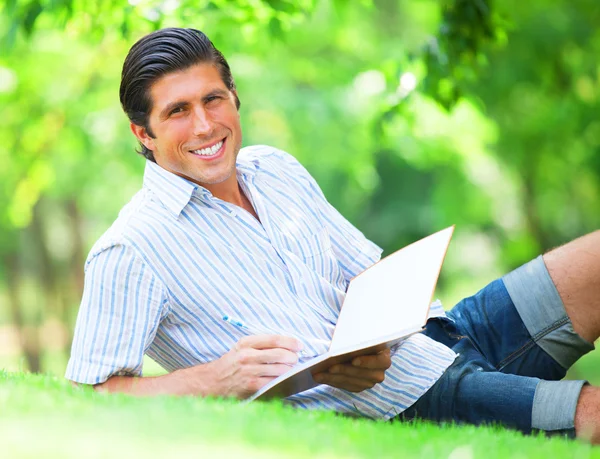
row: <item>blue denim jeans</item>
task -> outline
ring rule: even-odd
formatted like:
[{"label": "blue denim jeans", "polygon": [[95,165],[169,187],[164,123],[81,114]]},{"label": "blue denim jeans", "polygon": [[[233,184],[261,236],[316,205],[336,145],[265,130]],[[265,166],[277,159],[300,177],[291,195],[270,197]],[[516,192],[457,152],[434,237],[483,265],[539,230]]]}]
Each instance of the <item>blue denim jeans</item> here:
[{"label": "blue denim jeans", "polygon": [[561,381],[569,367],[580,357],[595,347],[575,333],[562,302],[545,266],[542,257],[538,258],[490,284],[473,296],[463,300],[450,311],[447,319],[433,319],[428,322],[424,333],[454,350],[459,356],[435,385],[400,417],[404,419],[421,418],[441,422],[446,421],[475,424],[500,424],[529,434],[533,429],[573,436],[576,404],[585,381]]}]

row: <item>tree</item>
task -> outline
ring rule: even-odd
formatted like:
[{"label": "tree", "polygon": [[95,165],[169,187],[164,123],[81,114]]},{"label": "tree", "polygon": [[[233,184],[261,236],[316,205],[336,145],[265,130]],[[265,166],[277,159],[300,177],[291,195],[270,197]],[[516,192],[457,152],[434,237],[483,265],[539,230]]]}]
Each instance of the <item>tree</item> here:
[{"label": "tree", "polygon": [[453,222],[459,226],[446,266],[442,284],[448,304],[538,252],[597,226],[600,128],[594,118],[598,96],[597,54],[599,10],[591,0],[548,2],[505,2],[497,6],[483,0],[374,1],[292,0],[196,1],[180,0],[95,2],[8,0],[0,18],[0,38],[4,50],[0,59],[0,157],[2,161],[0,199],[0,278],[12,313],[0,312],[0,321],[18,324],[31,369],[41,368],[39,326],[52,317],[70,331],[82,287],[83,258],[91,243],[105,230],[121,207],[140,186],[144,160],[133,152],[135,145],[117,99],[121,63],[129,47],[140,35],[167,25],[193,26],[205,31],[228,58],[240,93],[245,144],[269,143],[292,152],[311,170],[331,202],[388,252]]}]

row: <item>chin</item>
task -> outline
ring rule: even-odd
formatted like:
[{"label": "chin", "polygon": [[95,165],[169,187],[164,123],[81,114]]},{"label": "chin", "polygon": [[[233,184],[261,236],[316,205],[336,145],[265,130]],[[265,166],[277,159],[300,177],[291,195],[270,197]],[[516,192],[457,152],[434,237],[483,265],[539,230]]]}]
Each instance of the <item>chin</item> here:
[{"label": "chin", "polygon": [[199,183],[203,183],[207,185],[216,185],[224,182],[228,180],[231,176],[235,174],[235,166],[234,168],[226,173],[222,174],[218,176],[202,177],[198,177]]}]

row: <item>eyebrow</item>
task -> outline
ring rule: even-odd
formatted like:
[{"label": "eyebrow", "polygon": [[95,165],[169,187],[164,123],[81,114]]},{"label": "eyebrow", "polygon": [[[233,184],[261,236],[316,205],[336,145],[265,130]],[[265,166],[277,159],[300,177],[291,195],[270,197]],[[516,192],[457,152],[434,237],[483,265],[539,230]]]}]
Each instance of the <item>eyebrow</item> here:
[{"label": "eyebrow", "polygon": [[[166,118],[171,111],[177,108],[183,108],[190,103],[186,100],[178,100],[170,103],[166,105],[164,109],[159,113],[159,117],[162,119]],[[228,96],[228,91],[223,89],[216,89],[211,91],[202,97],[202,102],[207,103],[211,97],[219,96],[224,97]]]},{"label": "eyebrow", "polygon": [[159,118],[161,119],[165,119],[171,111],[177,108],[181,108],[187,106],[188,102],[184,100],[179,100],[181,101],[175,101],[168,104],[159,114]]},{"label": "eyebrow", "polygon": [[222,89],[216,89],[211,91],[202,98],[202,100],[204,103],[208,102],[208,99],[215,96],[227,97],[229,91]]}]

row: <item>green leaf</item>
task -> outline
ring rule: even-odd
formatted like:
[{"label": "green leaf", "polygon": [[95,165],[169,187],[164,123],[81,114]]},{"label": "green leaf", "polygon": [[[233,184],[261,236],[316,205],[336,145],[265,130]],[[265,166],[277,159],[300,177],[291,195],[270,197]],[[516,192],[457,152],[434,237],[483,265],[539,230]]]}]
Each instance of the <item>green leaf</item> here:
[{"label": "green leaf", "polygon": [[38,17],[43,10],[43,9],[39,1],[35,0],[28,7],[24,16],[22,24],[25,32],[27,36],[31,35],[36,21]]},{"label": "green leaf", "polygon": [[285,0],[264,0],[268,5],[275,10],[290,14],[297,12],[298,8],[292,3]]},{"label": "green leaf", "polygon": [[284,32],[282,26],[281,20],[280,19],[276,17],[272,17],[269,22],[268,26],[271,36],[280,40],[282,40],[284,36]]}]

